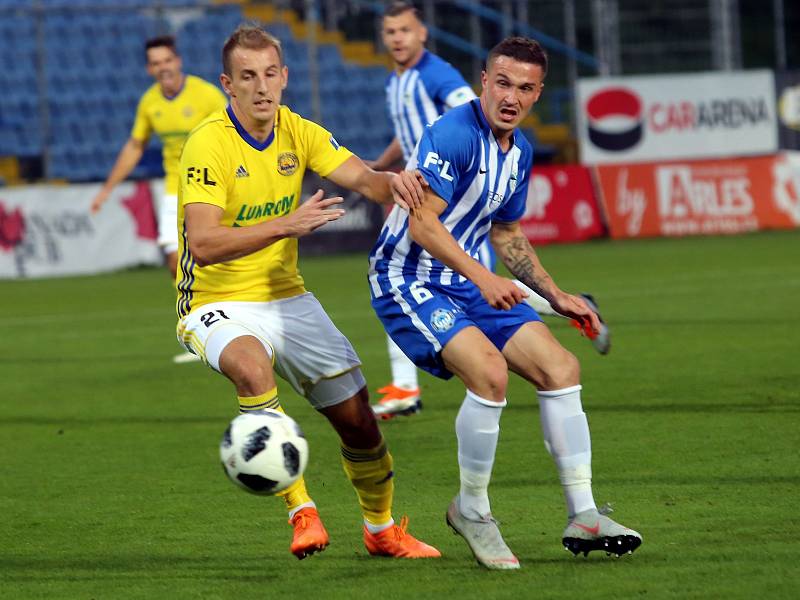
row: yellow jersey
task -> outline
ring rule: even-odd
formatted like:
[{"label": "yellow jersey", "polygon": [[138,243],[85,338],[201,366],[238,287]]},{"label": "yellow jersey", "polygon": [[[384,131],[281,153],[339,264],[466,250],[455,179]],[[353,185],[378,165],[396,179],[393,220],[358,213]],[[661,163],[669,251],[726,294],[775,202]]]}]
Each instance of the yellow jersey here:
[{"label": "yellow jersey", "polygon": [[164,95],[158,83],[151,86],[140,99],[130,136],[146,144],[153,132],[160,138],[163,146],[162,155],[165,178],[165,194],[176,195],[178,190],[178,167],[182,147],[190,131],[212,112],[226,108],[227,97],[215,86],[196,76],[186,75],[182,88],[175,96],[169,97]]},{"label": "yellow jersey", "polygon": [[178,200],[179,257],[177,279],[178,300],[177,309],[180,318],[201,305],[219,301],[268,301],[295,296],[305,292],[304,283],[298,269],[298,239],[285,238],[249,255],[230,261],[200,267],[195,263],[188,246],[184,220],[186,204],[206,203],[222,208],[221,225],[232,227],[247,227],[283,216],[297,209],[304,173],[308,167],[324,178],[345,162],[353,153],[338,144],[332,134],[319,125],[304,119],[284,106],[279,106],[272,134],[261,144],[246,132],[230,107],[212,114],[193,130],[185,143],[180,162],[180,180]]}]

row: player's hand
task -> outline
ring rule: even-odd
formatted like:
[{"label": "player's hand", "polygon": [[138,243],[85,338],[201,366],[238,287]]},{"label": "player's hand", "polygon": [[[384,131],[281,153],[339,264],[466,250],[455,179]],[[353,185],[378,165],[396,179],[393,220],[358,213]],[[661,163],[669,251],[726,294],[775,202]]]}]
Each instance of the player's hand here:
[{"label": "player's hand", "polygon": [[90,206],[90,214],[96,214],[107,200],[110,192],[101,189],[94,197]]},{"label": "player's hand", "polygon": [[520,303],[527,297],[527,293],[522,290],[511,280],[497,275],[491,272],[487,271],[486,277],[480,281],[476,282],[484,298],[492,307],[497,309],[508,310]]},{"label": "player's hand", "polygon": [[595,312],[589,308],[584,299],[579,296],[561,292],[550,301],[552,308],[563,315],[576,321],[580,326],[582,331],[590,331],[594,334],[600,333],[600,323],[599,318]]},{"label": "player's hand", "polygon": [[403,170],[398,173],[392,178],[391,185],[391,189],[394,201],[404,210],[414,215],[416,209],[422,206],[425,196],[425,190],[428,186],[428,182],[424,178],[418,170],[411,171]]},{"label": "player's hand", "polygon": [[323,198],[323,190],[319,189],[306,201],[293,212],[283,218],[288,231],[287,236],[297,238],[308,234],[331,221],[337,220],[345,214],[345,210],[341,208],[330,208],[343,202],[343,198],[339,196],[327,198]]}]

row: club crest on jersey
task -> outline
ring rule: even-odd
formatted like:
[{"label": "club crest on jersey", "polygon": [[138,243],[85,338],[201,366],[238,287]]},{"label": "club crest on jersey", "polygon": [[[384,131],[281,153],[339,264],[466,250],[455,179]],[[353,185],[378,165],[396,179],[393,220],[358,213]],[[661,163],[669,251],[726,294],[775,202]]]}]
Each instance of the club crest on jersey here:
[{"label": "club crest on jersey", "polygon": [[295,173],[299,165],[299,159],[293,152],[284,152],[279,155],[277,159],[277,169],[280,174],[285,176],[289,176]]},{"label": "club crest on jersey", "polygon": [[449,172],[451,165],[451,163],[440,158],[438,154],[434,152],[428,152],[428,153],[423,164],[423,168],[427,168],[431,165],[435,165],[443,180],[453,181],[453,177]]},{"label": "club crest on jersey", "polygon": [[489,210],[494,211],[498,209],[502,203],[504,198],[504,194],[499,193],[493,190],[489,190],[487,195],[489,203]]},{"label": "club crest on jersey", "polygon": [[187,106],[183,108],[182,113],[185,118],[191,118],[194,113],[193,107]]},{"label": "club crest on jersey", "polygon": [[454,311],[440,308],[433,311],[430,318],[431,327],[438,333],[443,333],[451,329],[454,325],[456,320]]}]

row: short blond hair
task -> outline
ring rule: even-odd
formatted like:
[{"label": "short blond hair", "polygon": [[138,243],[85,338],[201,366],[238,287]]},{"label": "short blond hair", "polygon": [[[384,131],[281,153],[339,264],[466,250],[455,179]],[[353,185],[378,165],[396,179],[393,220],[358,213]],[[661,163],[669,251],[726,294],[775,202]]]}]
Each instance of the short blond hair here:
[{"label": "short blond hair", "polygon": [[254,23],[244,23],[235,30],[224,44],[222,54],[223,72],[230,77],[232,76],[231,67],[231,55],[234,49],[238,47],[249,49],[265,49],[271,47],[275,48],[281,65],[283,65],[283,56],[281,43],[279,39],[266,31],[260,26]]}]

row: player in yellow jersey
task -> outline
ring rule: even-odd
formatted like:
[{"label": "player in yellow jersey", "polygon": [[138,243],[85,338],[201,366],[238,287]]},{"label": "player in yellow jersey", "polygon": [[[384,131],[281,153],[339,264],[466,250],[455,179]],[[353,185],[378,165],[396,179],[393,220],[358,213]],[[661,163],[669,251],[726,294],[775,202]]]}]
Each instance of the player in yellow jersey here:
[{"label": "player in yellow jersey", "polygon": [[130,137],[122,149],[103,186],[93,200],[91,207],[92,212],[97,212],[105,202],[115,186],[126,178],[138,164],[151,135],[155,133],[161,140],[163,146],[162,155],[165,174],[164,193],[160,201],[158,214],[159,230],[159,244],[163,249],[168,267],[174,279],[176,271],[178,242],[176,225],[177,215],[178,168],[182,148],[188,133],[209,114],[226,106],[228,100],[217,87],[193,75],[187,75],[182,72],[182,62],[176,48],[174,38],[169,35],[148,40],[145,45],[148,72],[156,81],[143,95],[140,99]]},{"label": "player in yellow jersey", "polygon": [[[174,281],[176,273],[178,244],[176,223],[177,216],[178,166],[183,144],[188,134],[198,123],[212,112],[224,108],[228,102],[225,95],[215,86],[195,76],[182,74],[182,60],[177,51],[174,38],[169,35],[148,40],[145,45],[148,72],[156,81],[143,95],[139,102],[130,137],[121,150],[103,186],[92,201],[91,210],[95,214],[106,201],[114,187],[129,175],[139,162],[150,137],[153,132],[161,139],[163,147],[162,154],[165,177],[163,192],[158,194],[158,242],[164,252],[166,263]],[[173,359],[176,363],[190,362],[197,357],[187,352],[176,355]]]},{"label": "player in yellow jersey", "polygon": [[[338,331],[314,296],[306,291],[297,267],[298,238],[343,215],[340,198],[324,198],[321,189],[303,204],[299,204],[303,175],[308,168],[336,183],[382,203],[391,203],[393,192],[403,197],[400,203],[418,207],[424,192],[413,177],[375,172],[337,142],[327,130],[279,105],[288,77],[279,40],[257,27],[243,24],[224,45],[222,84],[231,101],[229,107],[208,117],[188,136],[180,162],[179,211],[178,338],[187,348],[202,357],[209,366],[229,378],[235,386],[241,413],[279,407],[276,372],[328,419],[341,438],[342,465],[357,494],[364,520],[363,539],[369,554],[409,558],[438,557],[440,552],[406,532],[406,518],[398,526],[392,518],[393,462],[369,404],[368,393],[358,357],[348,340]],[[295,532],[290,551],[301,559],[328,546],[329,537],[302,479],[282,493]]]}]

